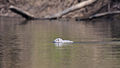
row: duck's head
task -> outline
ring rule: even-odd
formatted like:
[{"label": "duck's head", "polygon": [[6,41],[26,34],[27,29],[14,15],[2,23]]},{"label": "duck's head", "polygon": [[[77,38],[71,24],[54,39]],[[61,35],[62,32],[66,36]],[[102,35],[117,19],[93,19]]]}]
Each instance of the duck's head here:
[{"label": "duck's head", "polygon": [[56,43],[58,43],[64,41],[60,38],[58,38],[53,41]]}]

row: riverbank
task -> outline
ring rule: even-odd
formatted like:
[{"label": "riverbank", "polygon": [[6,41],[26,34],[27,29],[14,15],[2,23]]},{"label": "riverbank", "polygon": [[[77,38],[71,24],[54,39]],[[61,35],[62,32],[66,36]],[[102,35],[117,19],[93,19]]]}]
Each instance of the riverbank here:
[{"label": "riverbank", "polygon": [[[83,1],[85,0],[69,0],[65,1],[59,0],[50,0],[52,1],[47,0],[41,1],[43,0],[36,0],[38,1],[34,0],[2,0],[0,3],[0,16],[8,16],[12,17],[17,16],[19,17],[20,16],[10,11],[9,8],[10,5],[13,5],[22,9],[36,16],[37,17],[41,17],[41,18],[45,16],[52,15],[59,12],[64,10],[65,9],[77,4],[78,3]],[[78,10],[63,16],[64,17],[73,18],[77,18],[75,17],[80,18],[78,17],[82,18],[82,17],[84,18],[89,16],[87,15],[90,15],[95,12],[95,7],[92,6],[98,6],[102,4],[97,5],[97,4],[95,5],[91,5],[82,9]],[[111,2],[110,7],[108,4],[107,6],[107,1],[109,0],[106,0],[102,2],[103,4],[101,5],[105,6],[100,10],[98,11],[101,12],[105,12],[110,10],[111,11],[119,10],[120,9],[120,5],[118,1],[117,3],[117,0],[113,0],[115,1]],[[100,0],[98,0],[98,3],[102,1]],[[96,11],[98,10],[97,8]]]}]

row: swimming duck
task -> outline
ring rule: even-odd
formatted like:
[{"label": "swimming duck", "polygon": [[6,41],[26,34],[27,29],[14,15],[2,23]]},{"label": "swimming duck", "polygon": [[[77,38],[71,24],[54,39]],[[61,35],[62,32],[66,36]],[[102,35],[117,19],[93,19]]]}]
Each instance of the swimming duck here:
[{"label": "swimming duck", "polygon": [[60,38],[58,38],[54,40],[54,43],[73,43],[73,41],[68,40],[64,40]]}]

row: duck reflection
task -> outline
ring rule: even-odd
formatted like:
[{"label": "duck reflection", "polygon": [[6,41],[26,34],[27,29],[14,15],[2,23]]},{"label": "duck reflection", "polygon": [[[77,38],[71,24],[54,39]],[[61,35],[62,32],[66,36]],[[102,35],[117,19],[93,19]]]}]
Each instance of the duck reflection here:
[{"label": "duck reflection", "polygon": [[73,43],[54,43],[56,47],[60,47],[67,46]]}]

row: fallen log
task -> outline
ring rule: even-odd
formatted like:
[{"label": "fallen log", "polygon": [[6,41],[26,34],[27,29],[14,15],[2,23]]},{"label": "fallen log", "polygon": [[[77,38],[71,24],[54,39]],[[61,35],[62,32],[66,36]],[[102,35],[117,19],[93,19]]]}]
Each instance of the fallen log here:
[{"label": "fallen log", "polygon": [[87,0],[85,1],[84,1],[72,6],[71,7],[64,10],[55,14],[51,16],[47,16],[46,18],[59,18],[66,14],[67,14],[74,11],[82,8],[91,4],[92,4],[98,0]]},{"label": "fallen log", "polygon": [[95,2],[96,1],[98,0],[86,0],[88,1],[84,1],[72,6],[71,7],[66,9],[62,11],[52,15],[53,16],[47,16],[44,18],[37,18],[33,16],[35,15],[32,15],[29,13],[21,9],[14,6],[10,6],[10,10],[20,15],[26,19],[28,20],[33,19],[56,19],[62,17],[64,15],[76,10],[82,8],[91,4]]},{"label": "fallen log", "polygon": [[[18,14],[25,18],[27,20],[51,20],[59,18],[56,16],[52,16],[48,17],[50,16],[43,18],[38,18],[31,14],[19,8],[14,6],[10,6],[10,10],[13,12]],[[120,14],[120,11],[108,11],[110,12],[99,13],[91,16],[87,18],[87,19],[91,19],[100,17],[108,15],[116,14]],[[85,20],[86,20],[86,19],[82,19]],[[59,14],[59,13],[58,12],[58,14]]]},{"label": "fallen log", "polygon": [[33,19],[37,18],[33,16],[35,15],[32,15],[29,13],[19,8],[14,6],[10,6],[9,9],[13,12],[20,15],[26,19],[28,20]]},{"label": "fallen log", "polygon": [[47,20],[56,19],[54,18],[41,18],[35,17],[35,16],[31,14],[26,11],[23,10],[19,8],[14,6],[10,6],[9,9],[13,12],[21,16],[27,20]]},{"label": "fallen log", "polygon": [[108,12],[100,13],[90,16],[89,19],[91,19],[101,17],[114,14],[120,14],[120,11],[110,11]]}]

